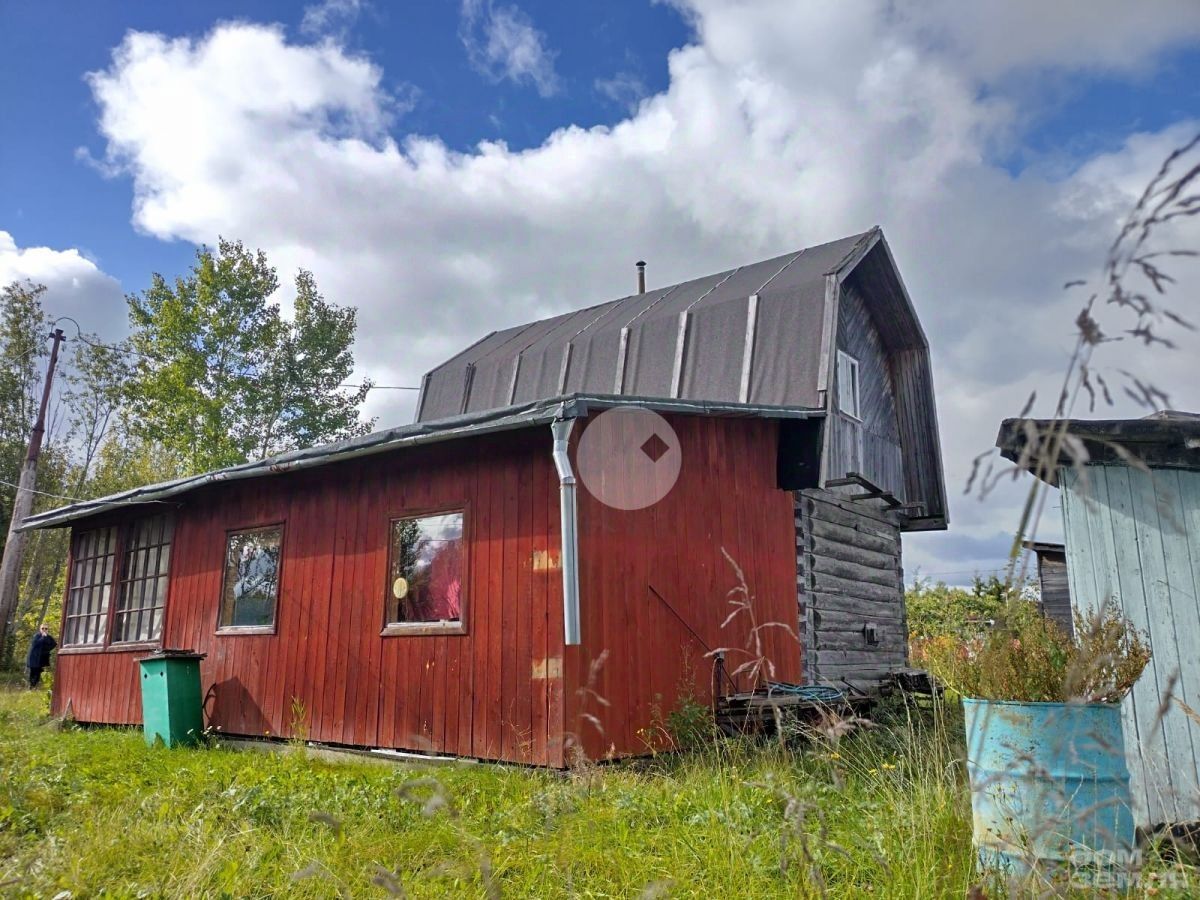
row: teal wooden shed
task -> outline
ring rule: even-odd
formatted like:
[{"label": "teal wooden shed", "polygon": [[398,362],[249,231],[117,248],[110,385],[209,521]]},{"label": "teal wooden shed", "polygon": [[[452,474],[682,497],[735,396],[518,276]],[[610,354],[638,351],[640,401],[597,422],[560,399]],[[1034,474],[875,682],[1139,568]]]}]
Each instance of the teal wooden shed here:
[{"label": "teal wooden shed", "polygon": [[1073,452],[1041,465],[1051,421],[1005,420],[997,442],[1003,454],[1061,490],[1068,581],[1074,608],[1085,613],[1110,597],[1149,639],[1154,658],[1123,705],[1123,729],[1138,824],[1142,827],[1200,822],[1200,547],[1200,414],[1166,411],[1135,420],[1072,420],[1066,423]]}]

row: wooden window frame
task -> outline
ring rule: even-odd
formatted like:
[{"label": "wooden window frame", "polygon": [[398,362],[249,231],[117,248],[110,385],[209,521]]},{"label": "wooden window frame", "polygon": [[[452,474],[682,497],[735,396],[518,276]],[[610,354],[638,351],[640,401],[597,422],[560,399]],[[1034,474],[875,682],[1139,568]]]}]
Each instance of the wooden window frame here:
[{"label": "wooden window frame", "polygon": [[[80,532],[73,531],[71,536],[66,588],[60,632],[61,649],[73,652],[103,652],[109,643],[111,615],[118,583],[121,554],[121,528],[115,524],[97,526]],[[101,614],[71,612],[74,570],[80,561],[87,569],[89,562],[93,580],[88,581],[88,591],[103,590],[107,583],[109,593],[109,604]],[[85,538],[104,531],[112,531],[112,571],[107,581],[94,579],[96,567],[108,554],[79,557],[76,550]],[[101,618],[101,632],[97,641],[84,643],[66,643],[66,637],[73,621],[92,618],[95,614]]]},{"label": "wooden window frame", "polygon": [[[279,604],[283,594],[283,582],[287,532],[286,519],[234,527],[225,529],[225,539],[222,546],[220,590],[217,598],[215,636],[229,636],[277,635],[279,618]],[[235,535],[278,528],[280,534],[279,547],[279,557],[277,569],[272,621],[271,625],[221,625],[221,619],[228,565],[229,541]]]},{"label": "wooden window frame", "polygon": [[[170,552],[166,574],[168,587],[163,607],[162,625],[157,639],[133,641],[113,641],[113,629],[125,572],[125,551],[130,531],[141,521],[161,515],[174,516],[169,512],[137,517],[131,521],[100,524],[81,532],[72,531],[68,557],[67,582],[65,590],[62,619],[60,627],[58,655],[74,655],[128,652],[161,648],[166,630],[176,553]],[[104,632],[102,641],[88,644],[68,644],[65,640],[67,631],[71,584],[71,573],[74,566],[76,541],[82,535],[109,528],[115,530],[113,572],[109,580],[110,602],[104,617]],[[173,520],[170,547],[175,543],[175,524]]]},{"label": "wooden window frame", "polygon": [[[468,621],[470,609],[470,572],[472,516],[469,503],[463,502],[413,510],[406,510],[388,515],[385,520],[386,562],[381,612],[381,622],[381,637],[469,635]],[[392,530],[395,522],[407,519],[416,519],[458,513],[462,515],[462,572],[460,582],[460,616],[456,621],[388,623],[388,604],[391,598],[391,575],[393,568]]]},{"label": "wooden window frame", "polygon": [[[120,530],[118,545],[121,554],[117,567],[116,589],[110,621],[109,647],[137,649],[148,646],[156,646],[161,643],[165,622],[167,604],[170,588],[170,571],[174,556],[172,552],[175,534],[175,519],[169,513],[143,517],[135,520]],[[126,587],[136,581],[140,583],[143,599],[147,582],[163,577],[167,577],[167,594],[163,596],[162,617],[158,638],[152,639],[115,640],[117,618],[121,611],[121,598]],[[164,528],[170,528],[170,538],[164,542],[140,548],[135,548],[136,552],[157,550],[157,558],[160,563],[164,547],[168,556],[166,570],[150,579],[143,576],[131,578],[125,570],[127,558],[129,538],[137,524],[161,517],[169,522]],[[146,607],[137,607],[144,612]],[[151,612],[158,607],[150,607]]]},{"label": "wooden window frame", "polygon": [[[836,403],[839,412],[859,422],[863,421],[861,399],[861,366],[858,359],[840,348],[837,352],[836,381],[837,392]],[[846,368],[853,371],[852,385],[844,385],[842,377],[843,365],[843,359],[848,364]],[[843,391],[847,388],[851,388],[851,396],[853,400],[853,411],[846,409],[843,398]]]}]

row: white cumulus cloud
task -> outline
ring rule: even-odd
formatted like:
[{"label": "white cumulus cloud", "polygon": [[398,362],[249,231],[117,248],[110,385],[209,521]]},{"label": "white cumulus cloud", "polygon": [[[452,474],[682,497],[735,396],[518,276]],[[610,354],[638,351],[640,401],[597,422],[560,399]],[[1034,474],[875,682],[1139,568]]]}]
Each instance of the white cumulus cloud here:
[{"label": "white cumulus cloud", "polygon": [[[123,334],[125,305],[119,282],[75,249],[59,250],[44,246],[20,247],[10,232],[0,230],[0,286],[6,286],[14,282],[29,282],[47,287],[42,306],[52,318],[71,316],[88,328],[109,336]],[[72,331],[64,325],[70,337]]]},{"label": "white cumulus cloud", "polygon": [[[1200,35],[1200,5],[1165,3],[1173,14],[1149,17],[1135,4],[1063,2],[1050,11],[1028,3],[943,4],[945,14],[902,12],[884,0],[821,4],[677,0],[694,28],[694,40],[669,56],[670,85],[613,127],[565,126],[536,147],[517,152],[496,141],[459,153],[435,138],[402,134],[379,66],[333,43],[293,44],[280,29],[242,22],[222,24],[197,39],[131,32],[106,68],[89,76],[110,164],[132,176],[135,227],[159,237],[211,243],[220,233],[264,248],[281,269],[312,268],[328,297],[360,307],[359,358],[363,370],[386,384],[416,384],[422,371],[488,330],[629,293],[635,259],[648,259],[651,285],[684,279],[883,224],[931,340],[951,494],[956,498],[974,455],[991,444],[1001,417],[1017,414],[1033,387],[1052,394],[1070,346],[1078,299],[1061,291],[1064,280],[1094,274],[1125,210],[1165,152],[1195,125],[1128,137],[1122,147],[1063,172],[1033,166],[1016,175],[995,162],[998,149],[1014,146],[1031,112],[1028,75],[1045,70],[1144,72],[1166,51]],[[510,9],[518,26],[533,27],[512,8],[468,1],[463,7],[492,71],[543,87],[545,48],[541,35],[515,57],[490,50],[487,23]],[[1011,491],[989,506],[956,499],[952,508],[956,536],[984,548],[1013,521]],[[936,534],[913,541],[908,569],[988,564]],[[1155,369],[1178,381],[1177,405],[1198,405],[1194,381],[1169,363]],[[373,410],[393,422],[411,414],[410,398],[391,395]],[[1132,344],[1105,348],[1113,367],[1138,363]]]}]

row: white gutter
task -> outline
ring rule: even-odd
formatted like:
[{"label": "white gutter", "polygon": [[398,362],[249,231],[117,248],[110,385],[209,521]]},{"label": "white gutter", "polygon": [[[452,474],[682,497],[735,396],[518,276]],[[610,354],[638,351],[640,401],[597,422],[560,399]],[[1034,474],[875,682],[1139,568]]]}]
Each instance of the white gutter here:
[{"label": "white gutter", "polygon": [[575,419],[555,419],[551,424],[553,439],[553,458],[560,482],[561,546],[561,564],[563,580],[564,643],[569,646],[581,644],[580,629],[577,513],[576,481],[568,454],[569,440]]}]

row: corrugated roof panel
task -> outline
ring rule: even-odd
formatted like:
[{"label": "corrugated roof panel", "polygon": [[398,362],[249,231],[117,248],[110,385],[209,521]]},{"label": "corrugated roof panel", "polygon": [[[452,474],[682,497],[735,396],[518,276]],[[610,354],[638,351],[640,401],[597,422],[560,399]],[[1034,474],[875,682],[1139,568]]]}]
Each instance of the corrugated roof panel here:
[{"label": "corrugated roof panel", "polygon": [[508,405],[508,393],[510,388],[512,359],[505,357],[489,357],[476,364],[470,383],[468,401],[464,412],[478,412]]},{"label": "corrugated roof panel", "polygon": [[825,280],[823,276],[803,285],[779,289],[768,288],[760,294],[750,382],[751,402],[807,407],[816,407],[819,402],[817,387],[821,356],[822,331],[824,326],[824,306]]},{"label": "corrugated roof panel", "polygon": [[681,311],[691,306],[704,297],[708,296],[722,284],[731,273],[727,271],[676,285],[669,295],[647,312],[645,318],[651,316],[674,317]]},{"label": "corrugated roof panel", "polygon": [[494,332],[469,346],[445,363],[427,373],[418,411],[418,421],[428,421],[462,413],[463,390],[467,380],[467,366],[497,348],[505,346],[516,335],[529,326],[522,325]]},{"label": "corrugated roof panel", "polygon": [[730,273],[715,290],[694,304],[694,308],[698,309],[708,306],[721,304],[730,300],[746,299],[750,294],[755,292],[787,263],[796,257],[796,252],[784,256],[744,266]]},{"label": "corrugated roof panel", "polygon": [[591,333],[587,333],[574,341],[568,373],[566,392],[573,393],[610,394],[614,392],[615,370],[619,347],[619,330],[613,327]]},{"label": "corrugated roof panel", "polygon": [[748,306],[748,296],[706,306],[698,305],[692,310],[685,355],[680,396],[684,398],[731,402],[738,400],[745,343]]},{"label": "corrugated roof panel", "polygon": [[626,357],[626,366],[624,376],[624,393],[664,397],[670,397],[676,340],[678,332],[678,313],[664,315],[656,311],[653,315],[639,321],[638,326],[631,331]]}]

